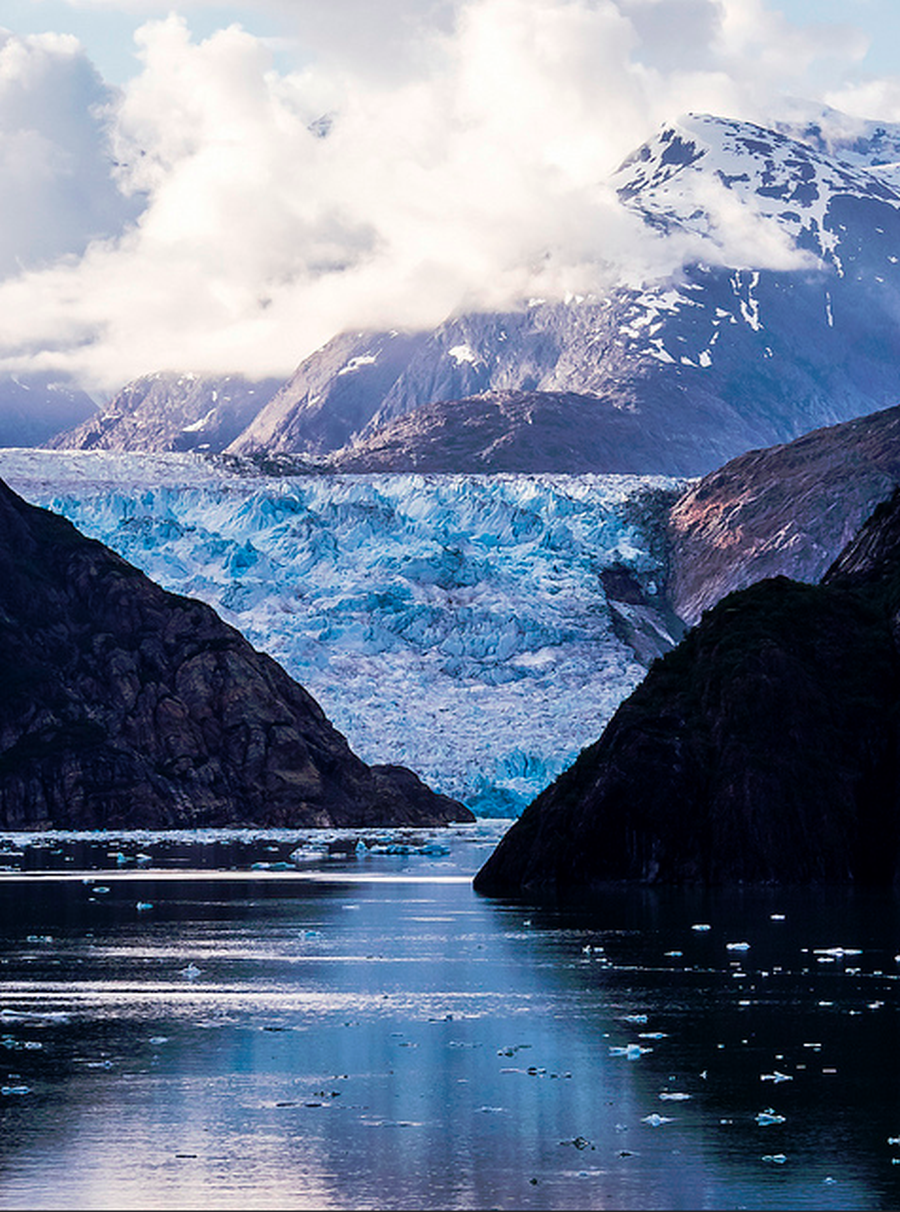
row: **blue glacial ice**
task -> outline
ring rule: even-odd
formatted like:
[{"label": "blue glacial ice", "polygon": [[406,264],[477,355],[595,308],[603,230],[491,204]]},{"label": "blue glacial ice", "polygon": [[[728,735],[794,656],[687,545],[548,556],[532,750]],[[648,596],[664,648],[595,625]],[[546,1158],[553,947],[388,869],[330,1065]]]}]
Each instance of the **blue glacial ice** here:
[{"label": "blue glacial ice", "polygon": [[406,475],[275,477],[238,474],[199,456],[2,450],[0,475],[26,499],[64,514],[83,532],[109,545],[167,589],[201,598],[306,686],[364,761],[407,764],[436,789],[464,800],[479,815],[514,816],[600,733],[618,705],[644,675],[644,669],[615,635],[598,573],[613,562],[651,575],[656,567],[645,537],[627,517],[627,502],[643,486],[670,487],[676,482],[662,477],[525,475],[471,476]]}]

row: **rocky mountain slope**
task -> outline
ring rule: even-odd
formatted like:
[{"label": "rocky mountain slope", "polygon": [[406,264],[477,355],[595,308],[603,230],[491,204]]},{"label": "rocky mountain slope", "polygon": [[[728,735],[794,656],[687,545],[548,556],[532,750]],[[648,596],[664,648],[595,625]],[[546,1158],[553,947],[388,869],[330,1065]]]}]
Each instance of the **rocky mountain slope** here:
[{"label": "rocky mountain slope", "polygon": [[[814,428],[860,416],[897,402],[895,367],[899,349],[895,317],[900,295],[900,200],[893,169],[883,161],[900,147],[897,129],[871,125],[851,138],[828,141],[817,124],[772,129],[696,114],[664,128],[625,163],[613,181],[623,201],[651,229],[691,248],[683,274],[617,287],[604,296],[532,302],[518,310],[453,316],[429,334],[342,334],[308,361],[231,448],[240,454],[259,449],[323,455],[344,447],[332,465],[406,470],[427,465],[451,466],[456,451],[481,469],[529,469],[535,456],[523,412],[509,410],[510,393],[526,393],[533,410],[543,392],[546,414],[559,407],[561,395],[579,397],[554,463],[542,455],[542,470],[569,470],[573,450],[614,451],[614,464],[604,460],[595,470],[643,470],[673,474],[702,474],[748,449],[790,440]],[[486,413],[481,434],[473,430],[474,396]],[[507,426],[507,441],[496,440],[500,422]],[[403,427],[384,429],[404,416]]]},{"label": "rocky mountain slope", "polygon": [[675,457],[687,464],[694,450],[690,434],[662,433],[634,412],[623,410],[598,397],[561,392],[490,391],[488,392],[465,399],[425,405],[384,424],[366,438],[362,438],[325,458],[322,466],[337,472],[407,471],[448,473],[549,472],[563,468],[570,472],[652,474],[659,461],[660,442],[668,439]]},{"label": "rocky mountain slope", "polygon": [[667,592],[672,609],[689,625],[696,624],[702,613],[730,592],[779,573],[801,581],[817,582],[880,501],[885,500],[900,481],[900,406],[861,419],[817,430],[791,443],[743,454],[688,488],[671,509],[668,521],[669,566]]},{"label": "rocky mountain slope", "polygon": [[652,666],[645,680],[621,706],[601,738],[525,810],[477,876],[476,887],[486,893],[540,895],[610,881],[676,882],[895,883],[900,877],[900,540],[900,491],[878,509],[818,585],[803,585],[779,576],[730,595],[708,612],[677,648]]},{"label": "rocky mountain slope", "polygon": [[241,433],[281,386],[281,379],[250,380],[236,375],[212,376],[166,372],[144,376],[124,386],[104,408],[94,411],[76,426],[57,433],[45,443],[49,448],[70,449],[138,450],[149,452],[201,450],[216,453],[221,451]]},{"label": "rocky mountain slope", "polygon": [[295,372],[259,414],[231,444],[229,450],[234,454],[297,452],[317,457],[341,447],[368,427],[376,410],[426,338],[426,334],[405,334],[393,330],[389,332],[343,332],[302,362]]},{"label": "rocky mountain slope", "polygon": [[85,538],[65,519],[27,503],[0,483],[0,828],[185,828],[205,826],[319,826],[444,823],[472,817],[461,804],[432,792],[410,771],[398,766],[366,766],[351,750],[312,697],[272,659],[259,653],[203,603],[164,591],[100,543]]}]

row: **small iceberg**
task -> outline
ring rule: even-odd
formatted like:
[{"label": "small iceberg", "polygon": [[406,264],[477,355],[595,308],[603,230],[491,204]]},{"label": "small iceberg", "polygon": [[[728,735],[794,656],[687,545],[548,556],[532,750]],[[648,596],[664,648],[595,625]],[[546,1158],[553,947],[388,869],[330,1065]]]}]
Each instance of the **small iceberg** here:
[{"label": "small iceberg", "polygon": [[624,1056],[630,1059],[636,1059],[646,1053],[652,1052],[652,1049],[635,1043],[632,1043],[625,1046],[611,1046],[608,1053],[612,1056]]},{"label": "small iceberg", "polygon": [[656,1127],[663,1125],[667,1123],[674,1122],[672,1118],[660,1115],[657,1113],[653,1113],[642,1118],[641,1122]]},{"label": "small iceberg", "polygon": [[757,1114],[755,1118],[757,1123],[762,1126],[778,1124],[785,1122],[785,1116],[781,1115],[770,1108]]}]

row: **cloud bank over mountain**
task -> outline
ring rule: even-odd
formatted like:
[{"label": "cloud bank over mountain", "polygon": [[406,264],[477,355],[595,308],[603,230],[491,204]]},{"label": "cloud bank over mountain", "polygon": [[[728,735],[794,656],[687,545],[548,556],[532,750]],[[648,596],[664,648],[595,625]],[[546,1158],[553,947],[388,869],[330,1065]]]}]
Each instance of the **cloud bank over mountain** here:
[{"label": "cloud bank over mountain", "polygon": [[0,34],[0,167],[9,186],[0,198],[0,370],[68,371],[93,391],[111,391],[138,374],[168,368],[283,375],[341,328],[435,325],[454,310],[505,307],[532,296],[603,292],[614,280],[670,273],[690,259],[727,260],[787,268],[795,255],[786,242],[765,243],[740,211],[721,216],[722,242],[655,233],[622,208],[606,179],[626,155],[666,120],[689,109],[762,120],[789,95],[811,96],[865,117],[900,118],[900,84],[851,78],[866,43],[848,27],[796,27],[757,0],[396,0],[380,5],[269,1],[285,32],[277,44],[234,25],[197,40],[185,15],[152,16],[135,35],[141,70],[119,89],[105,84],[76,40],[65,36]]}]

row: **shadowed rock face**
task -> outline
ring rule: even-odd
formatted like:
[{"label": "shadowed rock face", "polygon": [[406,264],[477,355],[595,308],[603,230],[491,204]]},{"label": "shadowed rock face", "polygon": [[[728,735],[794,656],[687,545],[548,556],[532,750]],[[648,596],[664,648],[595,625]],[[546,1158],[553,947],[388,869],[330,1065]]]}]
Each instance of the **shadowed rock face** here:
[{"label": "shadowed rock face", "polygon": [[662,445],[672,449],[672,466],[693,468],[698,437],[665,417],[623,408],[615,394],[584,395],[568,392],[527,392],[513,390],[486,392],[469,398],[428,404],[389,420],[381,427],[328,456],[324,466],[339,472],[443,472],[472,474],[506,472],[579,472],[649,474],[658,470]]},{"label": "shadowed rock face", "polygon": [[84,538],[64,519],[25,503],[0,482],[0,828],[161,828],[246,825],[283,827],[443,823],[473,818],[461,804],[431,792],[412,772],[396,766],[365,766],[329,722],[315,700],[274,661],[256,651],[205,604],[165,592],[101,544]]},{"label": "shadowed rock face", "polygon": [[837,882],[892,883],[900,873],[900,494],[874,516],[817,587],[777,577],[730,595],[707,613],[679,646],[652,666],[645,680],[618,710],[601,738],[528,807],[475,878],[477,890],[493,894],[540,895],[610,881],[725,883],[738,882]]}]

